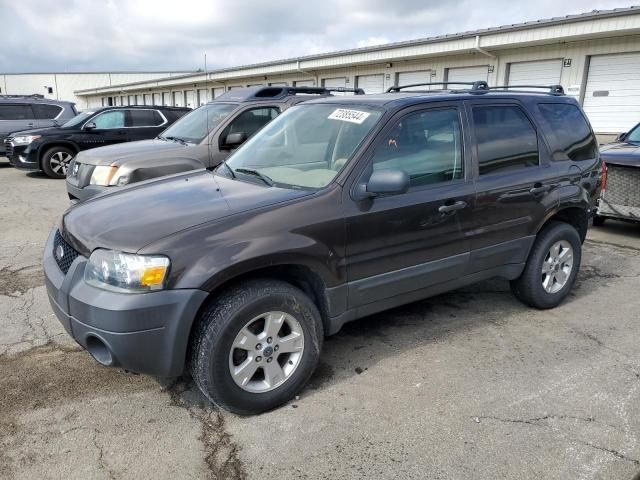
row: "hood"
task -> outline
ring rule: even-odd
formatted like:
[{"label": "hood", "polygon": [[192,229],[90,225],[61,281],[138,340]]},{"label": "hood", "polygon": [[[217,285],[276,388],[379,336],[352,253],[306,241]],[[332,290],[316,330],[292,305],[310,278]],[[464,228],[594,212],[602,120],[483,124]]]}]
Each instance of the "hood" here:
[{"label": "hood", "polygon": [[138,141],[121,143],[88,150],[81,153],[78,161],[84,164],[95,165],[109,165],[118,166],[130,159],[142,159],[140,158],[154,159],[168,157],[175,157],[177,153],[194,145],[186,145],[172,141],[156,139]]},{"label": "hood", "polygon": [[616,143],[602,146],[600,149],[601,158],[608,164],[616,164],[628,166],[635,166],[640,167],[640,145],[624,142],[622,143]]},{"label": "hood", "polygon": [[266,186],[228,179],[206,170],[199,170],[132,185],[108,194],[96,197],[71,208],[63,215],[61,229],[63,236],[79,251],[85,255],[100,247],[129,252],[136,252],[146,245],[190,227],[216,220],[234,214],[308,195],[309,191],[292,190]]},{"label": "hood", "polygon": [[34,129],[16,131],[11,133],[11,136],[20,135],[40,135],[44,136],[51,135],[63,135],[69,133],[68,130],[64,129],[60,127],[53,126],[51,127],[46,127]]}]

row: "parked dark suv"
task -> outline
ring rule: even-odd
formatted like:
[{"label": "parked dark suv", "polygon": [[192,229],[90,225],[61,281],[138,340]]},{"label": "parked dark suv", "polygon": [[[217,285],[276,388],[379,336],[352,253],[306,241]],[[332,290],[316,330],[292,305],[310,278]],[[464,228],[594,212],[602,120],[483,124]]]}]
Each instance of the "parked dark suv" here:
[{"label": "parked dark suv", "polygon": [[218,165],[248,138],[286,109],[303,101],[330,94],[334,91],[364,93],[361,89],[343,89],[280,87],[250,87],[229,91],[184,117],[154,139],[91,150],[77,156],[68,172],[67,181],[68,194],[72,201],[85,200],[99,193],[136,182],[170,174],[201,168],[212,168]]},{"label": "parked dark suv", "polygon": [[12,134],[5,139],[5,146],[11,164],[20,169],[42,170],[51,178],[65,178],[69,162],[81,151],[107,145],[138,140],[153,138],[181,117],[191,110],[187,108],[156,106],[115,106],[105,107],[81,113],[60,126],[23,131]]},{"label": "parked dark suv", "polygon": [[70,102],[47,99],[40,95],[30,95],[26,96],[16,95],[0,95],[0,157],[6,156],[5,139],[10,133],[29,129],[59,125],[78,115],[74,105]]},{"label": "parked dark suv", "polygon": [[595,138],[577,102],[555,87],[550,95],[489,89],[484,81],[465,89],[324,98],[293,106],[262,129],[214,171],[196,170],[133,185],[70,208],[50,236],[43,255],[46,284],[52,307],[67,331],[100,363],[165,377],[182,375],[186,367],[209,400],[242,415],[268,410],[292,398],[306,383],[317,365],[324,336],[336,333],[345,322],[495,276],[509,279],[516,296],[530,306],[543,309],[557,306],[569,293],[580,266],[582,246],[603,175]]}]

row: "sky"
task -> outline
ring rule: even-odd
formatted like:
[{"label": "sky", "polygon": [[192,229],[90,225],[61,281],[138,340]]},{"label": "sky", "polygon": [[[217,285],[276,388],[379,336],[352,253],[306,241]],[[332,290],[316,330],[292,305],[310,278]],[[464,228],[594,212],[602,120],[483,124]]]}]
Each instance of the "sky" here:
[{"label": "sky", "polygon": [[0,0],[2,35],[0,42],[0,73],[57,71],[188,70],[203,69],[206,53],[208,70],[432,36],[590,11],[631,6],[634,2],[602,0],[483,0],[313,0],[234,0],[230,1],[210,0]]}]

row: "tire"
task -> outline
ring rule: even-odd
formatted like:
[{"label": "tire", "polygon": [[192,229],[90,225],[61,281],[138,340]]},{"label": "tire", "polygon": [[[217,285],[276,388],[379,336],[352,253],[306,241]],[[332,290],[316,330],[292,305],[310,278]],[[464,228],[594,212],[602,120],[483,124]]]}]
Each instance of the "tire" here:
[{"label": "tire", "polygon": [[[204,307],[193,333],[189,359],[191,374],[198,387],[211,402],[236,414],[247,415],[260,413],[274,408],[290,400],[302,389],[316,369],[323,343],[323,328],[320,313],[314,304],[305,293],[285,282],[269,279],[255,279],[231,288],[225,291],[216,299]],[[279,318],[285,318],[279,331],[267,329],[267,318]],[[289,339],[285,348],[286,338],[296,338],[296,348],[300,348],[300,338],[298,334],[302,335],[302,350],[294,352],[282,352],[293,347]],[[245,367],[258,369],[252,374],[232,376],[232,369],[242,371]],[[285,379],[280,383],[271,381],[271,377]],[[273,334],[272,342],[268,342],[267,330]],[[278,373],[267,377],[274,367]],[[269,325],[277,324],[279,320],[270,320]],[[247,348],[233,347],[241,343]],[[249,339],[243,344],[238,338]],[[247,382],[243,388],[238,382]],[[270,345],[273,352],[267,351]]]},{"label": "tire", "polygon": [[76,155],[74,151],[66,147],[58,146],[51,148],[45,152],[42,158],[42,169],[46,175],[52,178],[61,179],[66,177],[66,172],[69,161]]},{"label": "tire", "polygon": [[[520,277],[510,282],[511,289],[515,296],[524,303],[532,307],[540,309],[548,309],[559,305],[571,290],[580,267],[582,246],[579,235],[575,228],[568,224],[560,222],[552,222],[539,233],[531,251],[523,272]],[[572,254],[571,267],[567,273],[567,264],[563,260],[557,261],[559,266],[555,268],[550,250],[554,245],[560,245],[558,259],[562,254],[564,260],[568,259],[566,252]],[[564,273],[564,283],[555,280],[563,278],[559,275]],[[543,273],[543,267],[552,273],[550,274]],[[546,280],[548,289],[542,285]]]},{"label": "tire", "polygon": [[594,215],[593,220],[593,225],[596,226],[601,226],[605,223],[606,219],[607,218],[602,216],[596,215]]}]

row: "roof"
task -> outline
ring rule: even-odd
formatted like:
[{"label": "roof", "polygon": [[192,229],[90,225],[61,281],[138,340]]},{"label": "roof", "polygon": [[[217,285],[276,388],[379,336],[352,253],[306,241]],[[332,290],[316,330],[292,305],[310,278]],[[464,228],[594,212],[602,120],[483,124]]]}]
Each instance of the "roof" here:
[{"label": "roof", "polygon": [[11,95],[6,96],[0,95],[0,103],[37,103],[56,104],[65,105],[74,104],[74,102],[63,100],[59,100],[46,98],[41,96],[31,96],[27,95],[23,96]]},{"label": "roof", "polygon": [[[544,19],[513,24],[422,38],[364,47],[289,58],[271,61],[224,68],[195,73],[115,85],[104,87],[110,90],[125,87],[148,84],[151,82],[172,81],[203,76],[207,77],[225,73],[270,67],[277,67],[298,62],[305,62],[355,54],[363,54],[407,47],[412,47],[472,38],[484,35],[491,34],[525,30],[592,20],[623,16],[631,14],[640,14],[640,6],[632,6],[624,8],[617,8],[609,10],[595,10],[584,13]],[[87,94],[96,93],[96,88],[75,91],[76,94]],[[282,73],[274,70],[273,74]]]}]

